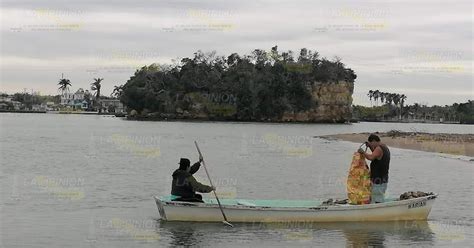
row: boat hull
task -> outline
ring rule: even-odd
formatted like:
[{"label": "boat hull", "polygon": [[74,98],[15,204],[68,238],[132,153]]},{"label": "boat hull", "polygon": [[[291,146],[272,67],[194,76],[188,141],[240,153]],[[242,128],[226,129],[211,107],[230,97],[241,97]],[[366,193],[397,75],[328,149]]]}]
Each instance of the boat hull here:
[{"label": "boat hull", "polygon": [[[280,222],[284,221],[299,222],[342,222],[383,221],[418,220],[426,220],[430,212],[437,195],[432,195],[424,197],[376,204],[358,205],[351,205],[347,204],[326,206],[322,205],[311,207],[279,207],[259,206],[237,205],[223,205],[223,209],[227,217],[230,222]],[[219,222],[223,220],[219,207],[215,204],[182,202],[161,200],[155,196],[156,203],[162,220],[176,221]]]}]

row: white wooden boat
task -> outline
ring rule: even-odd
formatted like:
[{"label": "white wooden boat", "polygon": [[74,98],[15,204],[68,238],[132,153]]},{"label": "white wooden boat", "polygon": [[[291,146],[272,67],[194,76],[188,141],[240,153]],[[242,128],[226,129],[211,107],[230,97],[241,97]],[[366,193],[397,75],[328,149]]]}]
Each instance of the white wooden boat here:
[{"label": "white wooden boat", "polygon": [[[426,220],[437,197],[437,193],[432,195],[404,200],[389,200],[383,203],[362,205],[339,204],[331,205],[325,205],[321,201],[313,200],[254,200],[232,199],[221,199],[221,204],[229,222],[280,222],[284,221],[321,222],[341,222],[364,221],[388,221],[411,220]],[[162,220],[175,221],[219,222],[223,220],[222,215],[215,199],[204,199],[205,203],[171,201],[169,197],[154,197]]]}]

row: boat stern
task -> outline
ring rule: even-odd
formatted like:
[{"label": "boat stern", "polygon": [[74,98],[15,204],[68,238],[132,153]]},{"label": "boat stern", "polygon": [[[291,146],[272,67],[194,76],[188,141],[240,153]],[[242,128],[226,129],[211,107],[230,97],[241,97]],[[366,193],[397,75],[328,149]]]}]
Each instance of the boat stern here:
[{"label": "boat stern", "polygon": [[154,196],[155,201],[158,208],[158,211],[162,220],[167,220],[166,214],[164,208],[163,203],[158,197]]}]

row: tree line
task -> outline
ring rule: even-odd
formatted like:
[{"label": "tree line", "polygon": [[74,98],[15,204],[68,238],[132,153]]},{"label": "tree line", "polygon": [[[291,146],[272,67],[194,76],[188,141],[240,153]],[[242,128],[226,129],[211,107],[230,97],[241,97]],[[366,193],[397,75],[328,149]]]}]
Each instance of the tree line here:
[{"label": "tree line", "polygon": [[403,106],[407,98],[407,96],[403,94],[384,92],[377,90],[369,90],[368,94],[367,94],[370,100],[372,106],[372,100],[373,98],[377,107],[379,99],[381,104],[385,103],[386,105],[391,106],[392,102],[398,110],[398,115],[400,120],[402,118],[402,114]]},{"label": "tree line", "polygon": [[393,93],[388,92],[384,92],[377,90],[369,90],[368,94],[367,95],[369,98],[372,105],[372,98],[375,102],[377,106],[378,104],[379,99],[381,104],[384,104],[382,103],[389,104],[389,105],[393,103],[394,105],[403,107],[403,105],[407,98],[408,97],[403,94]]},{"label": "tree line", "polygon": [[[437,121],[463,123],[474,123],[474,101],[470,100],[464,103],[455,103],[451,105],[440,106],[436,105],[432,106],[428,106],[425,104],[416,103],[404,106],[407,98],[404,94],[390,93],[377,90],[370,90],[367,95],[371,102],[371,107],[359,106],[360,105],[353,106],[353,113],[354,117],[361,120],[378,121],[388,120],[398,117],[397,119],[407,120],[430,121]],[[372,100],[375,101],[375,106],[372,105]]]}]

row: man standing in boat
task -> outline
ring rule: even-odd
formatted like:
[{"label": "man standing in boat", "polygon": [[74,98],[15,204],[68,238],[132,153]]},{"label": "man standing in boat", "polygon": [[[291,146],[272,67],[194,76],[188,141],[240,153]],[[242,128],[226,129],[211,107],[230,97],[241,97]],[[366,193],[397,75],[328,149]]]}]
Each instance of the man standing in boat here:
[{"label": "man standing in boat", "polygon": [[172,200],[177,201],[199,202],[203,202],[202,195],[195,193],[197,192],[204,193],[208,193],[216,189],[210,186],[205,185],[198,182],[193,176],[199,169],[202,161],[201,157],[198,162],[190,166],[190,160],[186,158],[181,158],[179,164],[179,168],[173,172],[172,177],[173,177],[171,194]]},{"label": "man standing in boat", "polygon": [[371,161],[370,166],[370,174],[372,185],[371,199],[371,203],[380,203],[384,202],[385,192],[387,188],[388,182],[389,167],[390,159],[390,151],[388,147],[384,144],[383,144],[378,136],[372,133],[368,138],[368,142],[365,142],[366,146],[370,148],[371,154],[366,153],[362,148],[359,148],[359,152],[364,155],[365,158]]}]

